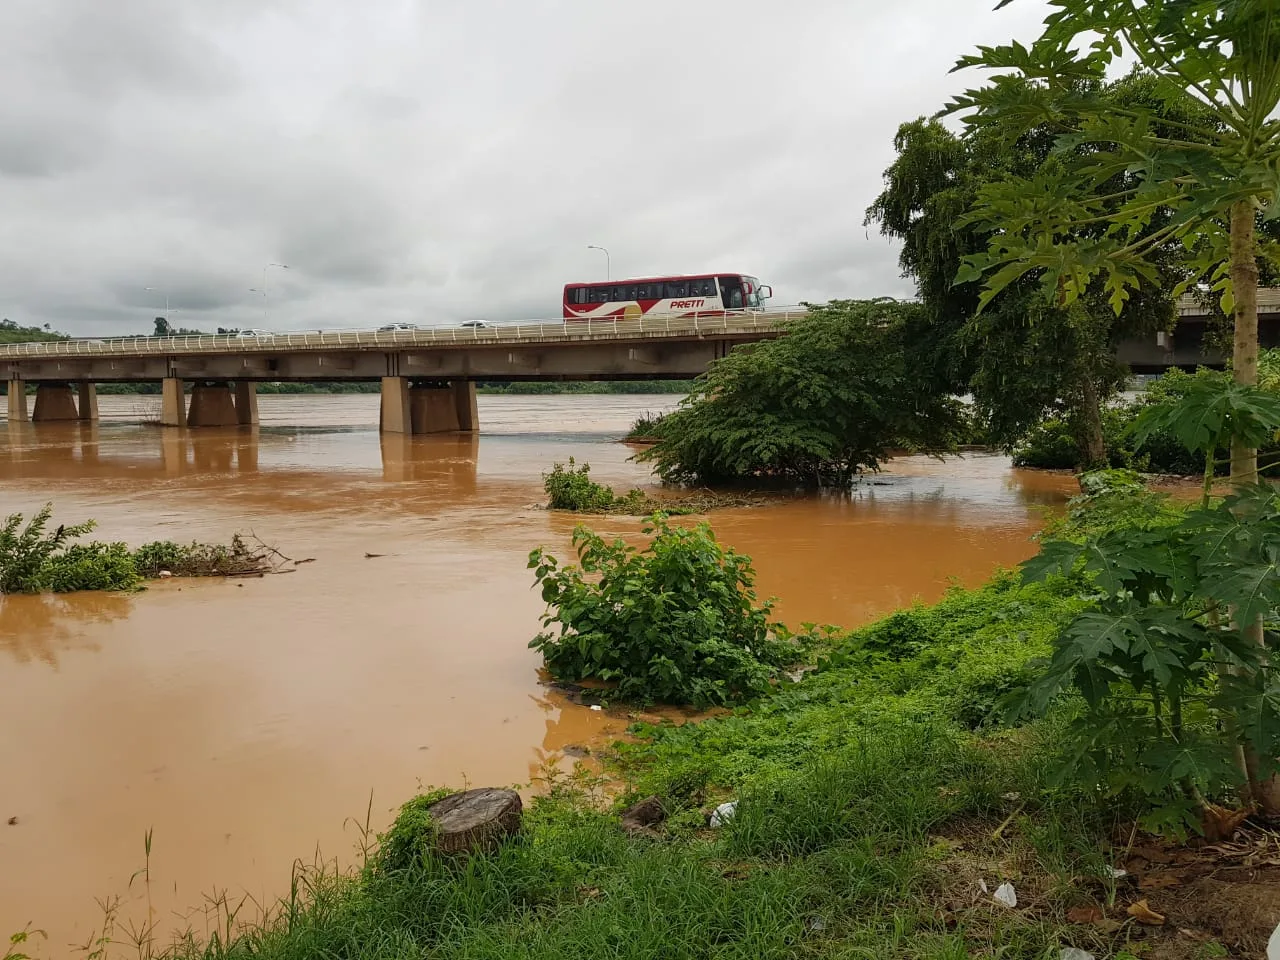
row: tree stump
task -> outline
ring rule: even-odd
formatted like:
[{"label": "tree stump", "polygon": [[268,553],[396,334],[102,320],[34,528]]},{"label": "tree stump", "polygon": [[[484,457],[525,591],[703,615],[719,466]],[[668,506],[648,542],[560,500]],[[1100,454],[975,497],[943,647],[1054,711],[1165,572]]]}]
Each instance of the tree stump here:
[{"label": "tree stump", "polygon": [[430,806],[427,811],[436,830],[435,847],[442,854],[451,855],[480,850],[488,851],[497,848],[503,840],[520,829],[522,816],[522,800],[514,790],[494,788],[481,788],[451,795]]},{"label": "tree stump", "polygon": [[659,832],[653,828],[666,819],[666,811],[660,798],[655,795],[642,800],[623,812],[621,822],[623,830],[630,835],[658,836]]}]

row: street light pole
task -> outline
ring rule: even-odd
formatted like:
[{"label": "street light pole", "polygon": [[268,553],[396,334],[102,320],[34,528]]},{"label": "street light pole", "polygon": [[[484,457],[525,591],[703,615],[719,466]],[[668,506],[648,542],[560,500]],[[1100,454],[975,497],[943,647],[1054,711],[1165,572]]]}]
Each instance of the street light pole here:
[{"label": "street light pole", "polygon": [[597,245],[587,245],[587,249],[593,249],[602,251],[606,257],[606,279],[611,280],[611,259],[609,251],[605,247]]},{"label": "street light pole", "polygon": [[165,302],[165,320],[168,321],[170,309],[169,304],[169,296],[167,290],[163,290],[155,287],[147,286],[144,290],[155,292],[160,292],[164,294]]},{"label": "street light pole", "polygon": [[269,268],[276,267],[283,269],[289,269],[288,265],[280,263],[271,262],[264,265],[262,285],[260,291],[264,297],[264,324],[267,317],[268,304],[267,297],[267,273]]}]

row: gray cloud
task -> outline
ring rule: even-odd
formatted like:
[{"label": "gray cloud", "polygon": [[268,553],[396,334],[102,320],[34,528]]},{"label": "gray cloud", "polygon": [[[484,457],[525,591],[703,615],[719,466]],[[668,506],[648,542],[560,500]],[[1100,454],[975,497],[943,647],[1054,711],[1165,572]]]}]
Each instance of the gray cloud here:
[{"label": "gray cloud", "polygon": [[[973,78],[946,75],[955,58],[979,43],[1030,35],[1043,9],[1033,0],[993,14],[988,0],[814,0],[792,5],[754,0],[659,0],[625,5],[556,0],[514,5],[493,0],[219,0],[8,0],[1,5],[0,134],[0,316],[92,335],[146,329],[168,295],[177,322],[194,326],[263,325],[282,328],[556,315],[563,282],[601,276],[604,258],[586,244],[609,246],[615,276],[721,269],[750,271],[772,284],[780,302],[909,293],[890,243],[862,226],[863,210],[879,189],[896,124],[932,110]],[[267,299],[252,292],[270,260],[291,265],[269,275]]]}]

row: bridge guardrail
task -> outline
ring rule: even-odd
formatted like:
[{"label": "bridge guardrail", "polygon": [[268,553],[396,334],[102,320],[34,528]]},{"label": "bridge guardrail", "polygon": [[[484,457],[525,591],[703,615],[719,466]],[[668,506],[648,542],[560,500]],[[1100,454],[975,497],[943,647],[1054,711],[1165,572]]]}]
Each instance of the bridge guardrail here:
[{"label": "bridge guardrail", "polygon": [[338,330],[269,334],[251,337],[234,334],[170,337],[136,337],[93,340],[88,339],[8,344],[0,345],[0,358],[58,358],[105,357],[322,350],[404,348],[452,345],[516,344],[526,342],[568,342],[625,338],[646,334],[688,335],[748,333],[775,328],[805,314],[803,306],[778,310],[699,316],[661,315],[628,319],[546,320],[491,323],[474,327],[426,327],[409,330]]}]

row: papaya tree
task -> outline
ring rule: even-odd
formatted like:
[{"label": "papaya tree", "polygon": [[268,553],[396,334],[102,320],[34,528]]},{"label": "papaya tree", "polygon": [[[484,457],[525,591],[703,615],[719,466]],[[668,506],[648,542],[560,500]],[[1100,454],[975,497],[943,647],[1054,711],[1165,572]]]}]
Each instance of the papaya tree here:
[{"label": "papaya tree", "polygon": [[[982,48],[956,65],[997,71],[987,86],[967,90],[948,105],[947,112],[963,114],[971,131],[995,124],[1030,129],[1041,124],[1062,130],[1055,143],[1055,159],[1030,175],[984,186],[968,220],[991,228],[987,249],[966,258],[956,280],[985,282],[980,306],[1023,277],[1035,278],[1049,301],[1067,307],[1099,283],[1118,313],[1133,290],[1156,276],[1153,255],[1175,241],[1183,247],[1190,269],[1174,295],[1203,280],[1221,295],[1222,309],[1233,317],[1232,367],[1236,393],[1222,399],[1253,404],[1258,374],[1258,226],[1276,219],[1280,163],[1280,0],[1051,0],[1042,35],[1030,45],[1016,43]],[[1111,67],[1129,57],[1154,76],[1164,99],[1192,98],[1208,119],[1177,122],[1174,130],[1162,129],[1151,107],[1110,104],[1096,92]],[[1280,786],[1272,776],[1275,743],[1245,742],[1250,798],[1272,813],[1280,813]],[[1280,595],[1263,604],[1228,601],[1226,631],[1237,630],[1254,647],[1265,648],[1264,624],[1274,622]],[[1257,433],[1231,431],[1231,479],[1241,497],[1258,480]],[[1096,188],[1123,173],[1124,187],[1106,194]],[[1247,675],[1269,683],[1269,671],[1236,664]],[[1259,523],[1240,510],[1241,526]],[[1239,559],[1240,577],[1253,566]]]},{"label": "papaya tree", "polygon": [[[1121,389],[1129,374],[1115,358],[1122,341],[1169,329],[1175,320],[1169,291],[1186,273],[1175,246],[1167,243],[1154,257],[1158,278],[1133,291],[1120,314],[1113,313],[1099,284],[1068,308],[1043,301],[1034,275],[1017,278],[980,311],[982,279],[953,282],[966,257],[986,251],[991,225],[965,219],[984,187],[1016,177],[1026,179],[1055,157],[1055,142],[1062,129],[1042,123],[1028,129],[1020,123],[991,123],[960,136],[936,120],[921,118],[900,126],[894,141],[897,157],[884,174],[885,188],[868,209],[865,219],[901,243],[899,261],[904,275],[916,281],[919,298],[929,314],[934,343],[954,359],[954,374],[962,382],[957,392],[969,392],[991,438],[1009,449],[1046,418],[1059,417],[1070,425],[1078,443],[1078,464],[1092,466],[1107,461],[1102,425],[1102,406]],[[1169,104],[1154,94],[1155,77],[1140,74],[1106,85],[1101,94],[1112,103],[1149,105],[1161,121],[1195,116],[1199,109],[1189,100]],[[1092,189],[1103,195],[1114,194],[1123,184],[1124,174]],[[1081,231],[1097,231],[1097,226],[1083,225]]]},{"label": "papaya tree", "polygon": [[[1193,268],[1173,292],[1178,295],[1202,279],[1220,293],[1224,311],[1233,316],[1233,376],[1238,384],[1253,385],[1257,379],[1257,219],[1275,219],[1280,172],[1280,121],[1273,116],[1280,103],[1280,0],[1051,0],[1042,35],[1028,46],[1017,42],[984,48],[960,60],[956,69],[976,67],[997,71],[986,86],[969,90],[948,104],[949,113],[963,114],[970,130],[996,125],[1030,130],[1042,124],[1061,131],[1054,150],[1058,163],[984,187],[971,217],[993,229],[986,249],[967,257],[959,281],[984,280],[983,304],[1023,277],[1033,276],[1052,303],[1071,305],[1099,281],[1118,314],[1133,290],[1156,276],[1153,254],[1175,241],[1182,245]],[[1193,99],[1205,119],[1161,122],[1150,105],[1117,105],[1100,93],[1109,70],[1129,56],[1154,77],[1164,100]],[[1257,478],[1257,451],[1238,437],[1232,441],[1231,475],[1235,484],[1248,484]],[[1126,185],[1109,195],[1095,188],[1125,173]]]}]

